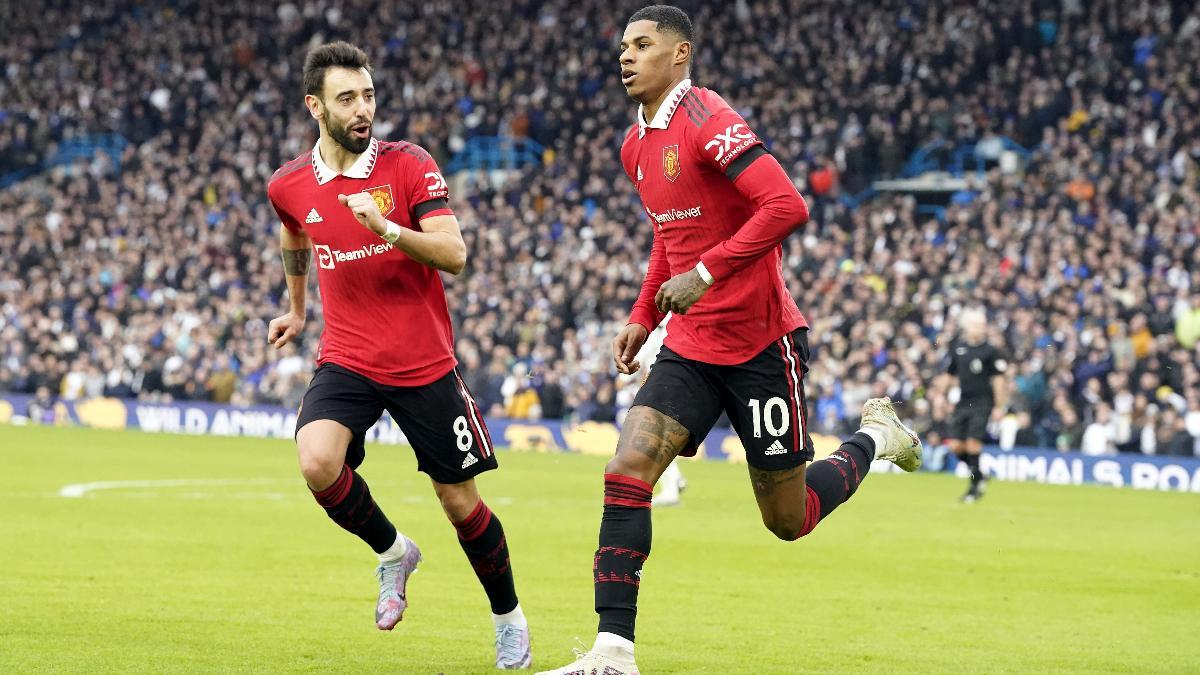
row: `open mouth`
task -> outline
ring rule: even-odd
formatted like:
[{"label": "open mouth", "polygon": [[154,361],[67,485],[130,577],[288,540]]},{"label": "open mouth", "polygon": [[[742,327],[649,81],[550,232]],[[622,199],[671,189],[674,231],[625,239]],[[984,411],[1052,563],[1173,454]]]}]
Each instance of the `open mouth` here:
[{"label": "open mouth", "polygon": [[360,125],[353,126],[350,130],[353,136],[357,138],[366,138],[370,136],[371,126],[368,122]]},{"label": "open mouth", "polygon": [[628,86],[633,82],[637,75],[636,73],[632,71],[624,68],[621,72],[621,80],[623,85]]}]

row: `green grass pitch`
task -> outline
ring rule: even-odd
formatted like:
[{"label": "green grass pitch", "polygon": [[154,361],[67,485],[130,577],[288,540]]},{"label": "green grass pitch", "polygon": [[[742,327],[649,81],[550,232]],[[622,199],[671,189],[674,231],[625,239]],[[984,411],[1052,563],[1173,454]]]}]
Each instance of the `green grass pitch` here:
[{"label": "green grass pitch", "polygon": [[[987,498],[973,507],[956,504],[962,482],[939,474],[870,476],[855,497],[801,543],[778,542],[761,526],[743,466],[689,462],[684,506],[654,512],[654,550],[645,568],[637,658],[644,673],[949,672],[1197,672],[1200,666],[1200,500],[1197,495],[994,482]],[[374,558],[365,546],[330,523],[306,492],[289,442],[0,426],[0,464],[6,484],[0,502],[0,672],[68,671],[492,673],[492,631],[486,602],[423,476],[406,448],[372,447],[362,471],[387,514],[424,549],[425,561],[411,582],[408,618],[391,634],[374,630]],[[522,605],[532,624],[535,669],[568,662],[576,636],[589,644],[595,632],[590,571],[601,505],[601,457],[501,453],[502,470],[481,477],[481,490],[507,528]],[[98,481],[187,481],[91,490],[78,499],[60,496],[62,486]]]}]

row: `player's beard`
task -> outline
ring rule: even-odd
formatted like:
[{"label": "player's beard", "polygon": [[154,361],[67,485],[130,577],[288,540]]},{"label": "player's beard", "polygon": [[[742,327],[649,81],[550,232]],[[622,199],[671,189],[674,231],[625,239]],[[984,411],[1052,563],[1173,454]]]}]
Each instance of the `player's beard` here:
[{"label": "player's beard", "polygon": [[371,138],[370,132],[362,139],[357,138],[352,135],[350,129],[350,125],[342,126],[338,126],[334,123],[329,123],[328,128],[331,138],[351,153],[360,154],[366,151],[370,144]]}]

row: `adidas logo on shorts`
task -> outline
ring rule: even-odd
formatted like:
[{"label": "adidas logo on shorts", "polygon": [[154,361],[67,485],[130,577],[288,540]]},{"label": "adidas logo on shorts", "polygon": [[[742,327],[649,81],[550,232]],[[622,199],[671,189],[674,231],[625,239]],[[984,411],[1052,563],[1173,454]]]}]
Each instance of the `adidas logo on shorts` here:
[{"label": "adidas logo on shorts", "polygon": [[780,442],[779,440],[775,440],[763,454],[767,456],[786,454],[787,450]]},{"label": "adidas logo on shorts", "polygon": [[473,454],[468,453],[465,457],[461,468],[466,469],[479,461]]}]

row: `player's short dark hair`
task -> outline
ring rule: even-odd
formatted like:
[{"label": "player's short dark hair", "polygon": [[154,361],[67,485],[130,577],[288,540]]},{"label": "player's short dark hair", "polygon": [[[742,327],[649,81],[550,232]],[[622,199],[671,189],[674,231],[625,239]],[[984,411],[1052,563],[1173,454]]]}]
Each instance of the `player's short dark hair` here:
[{"label": "player's short dark hair", "polygon": [[367,55],[362,49],[343,41],[336,41],[318,46],[309,51],[305,59],[302,78],[305,94],[321,97],[325,73],[329,67],[341,67],[355,70],[365,68],[369,74],[371,69]]},{"label": "player's short dark hair", "polygon": [[672,32],[683,40],[694,44],[694,33],[692,23],[687,13],[678,7],[667,5],[650,5],[635,12],[629,19],[628,23],[645,20],[656,22],[656,29],[662,33]]}]

